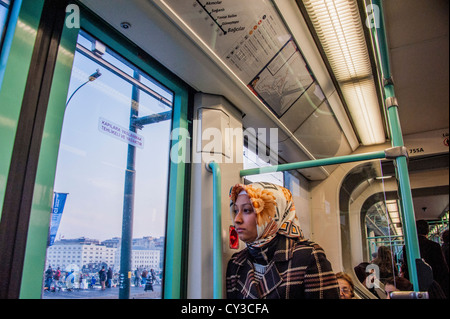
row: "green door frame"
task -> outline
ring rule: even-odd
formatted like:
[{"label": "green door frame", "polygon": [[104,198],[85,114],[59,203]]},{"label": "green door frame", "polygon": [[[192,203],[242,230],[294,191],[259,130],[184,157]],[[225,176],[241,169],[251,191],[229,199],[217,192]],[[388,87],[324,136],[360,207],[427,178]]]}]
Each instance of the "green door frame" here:
[{"label": "green door frame", "polygon": [[[25,89],[32,56],[44,0],[23,0],[20,7],[15,7],[19,12],[14,20],[10,20],[6,30],[9,40],[5,42],[2,51],[0,70],[2,78],[0,89],[0,144],[1,148],[0,157],[0,208],[3,208],[4,197],[9,170],[20,113],[23,101],[23,97]],[[20,24],[20,28],[15,26]]]},{"label": "green door frame", "polygon": [[0,93],[2,122],[0,123],[2,136],[0,141],[4,154],[0,165],[1,187],[0,253],[2,254],[2,263],[0,263],[0,298],[18,298],[19,294],[31,208],[32,190],[35,185],[38,158],[40,150],[40,141],[43,134],[44,120],[47,110],[49,95],[49,90],[56,60],[56,50],[59,46],[64,18],[64,2],[53,0],[39,1],[24,0],[20,9],[14,34],[9,48],[10,56],[1,58],[8,63],[2,66],[4,76]]}]

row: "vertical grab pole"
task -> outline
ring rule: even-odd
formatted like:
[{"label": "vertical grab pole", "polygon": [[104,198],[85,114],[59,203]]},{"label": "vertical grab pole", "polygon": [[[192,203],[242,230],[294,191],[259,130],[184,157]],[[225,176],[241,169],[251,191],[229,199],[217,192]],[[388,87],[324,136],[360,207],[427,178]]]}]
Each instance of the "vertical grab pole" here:
[{"label": "vertical grab pole", "polygon": [[[129,144],[127,154],[127,166],[125,171],[124,194],[122,220],[122,228],[120,264],[119,285],[119,299],[130,299],[131,293],[132,251],[133,234],[134,212],[135,190],[136,169],[135,165],[136,161],[136,146]],[[129,127],[130,131],[136,133],[137,130],[133,120],[139,115],[139,100],[140,94],[138,86],[132,86],[132,103],[130,113],[130,123]],[[134,78],[140,81],[140,76],[138,71],[134,71]]]},{"label": "vertical grab pole", "polygon": [[[415,217],[407,162],[407,158],[405,156],[401,156],[395,159],[399,189],[401,200],[401,207],[405,236],[405,245],[407,257],[409,274],[410,274],[409,278],[414,287],[415,291],[420,291],[417,270],[416,260],[420,260],[420,252],[415,221]],[[388,98],[387,102],[389,107],[388,111],[389,117],[389,122],[391,129],[393,145],[399,146],[404,143],[401,134],[400,123],[399,123],[397,102],[395,98]],[[392,106],[388,104],[394,103]]]},{"label": "vertical grab pole", "polygon": [[[407,256],[410,279],[413,284],[415,291],[420,291],[417,271],[416,260],[420,259],[420,252],[415,222],[415,218],[406,156],[401,156],[396,158],[398,181],[401,200],[401,208],[404,226],[405,238],[405,244]],[[384,93],[386,101],[386,106],[388,110],[388,122],[392,137],[392,147],[403,147],[404,143],[398,113],[398,104],[395,95],[394,84],[393,84],[389,58],[388,46],[385,29],[383,5],[381,0],[374,0],[373,3],[378,6],[380,13],[380,19],[375,32],[378,43],[379,55],[384,81]]]},{"label": "vertical grab pole", "polygon": [[222,270],[222,241],[221,204],[221,171],[218,163],[213,161],[208,163],[206,167],[208,171],[212,171],[213,175],[213,299],[222,299],[222,281],[223,277]]}]

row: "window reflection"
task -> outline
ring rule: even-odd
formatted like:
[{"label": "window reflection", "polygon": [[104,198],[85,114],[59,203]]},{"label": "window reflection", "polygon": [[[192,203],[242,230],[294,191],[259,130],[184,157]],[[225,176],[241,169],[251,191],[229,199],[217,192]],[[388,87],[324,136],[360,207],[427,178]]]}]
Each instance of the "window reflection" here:
[{"label": "window reflection", "polygon": [[402,255],[402,249],[404,242],[398,205],[397,184],[395,179],[385,173],[391,170],[392,162],[373,161],[356,166],[350,171],[344,179],[340,191],[339,197],[341,229],[342,259],[345,272],[352,275],[355,286],[355,293],[365,298],[385,298],[384,284],[391,278],[400,274],[400,267],[403,262]]},{"label": "window reflection", "polygon": [[[260,157],[258,156],[259,152],[257,150],[256,152],[250,147],[244,146],[244,154],[243,152],[244,158],[244,169],[248,169],[255,168],[272,166],[273,164],[265,161]],[[283,172],[273,172],[275,173],[270,173],[254,175],[246,176],[245,179],[251,183],[258,182],[268,182],[276,184],[284,187],[284,176]]]}]

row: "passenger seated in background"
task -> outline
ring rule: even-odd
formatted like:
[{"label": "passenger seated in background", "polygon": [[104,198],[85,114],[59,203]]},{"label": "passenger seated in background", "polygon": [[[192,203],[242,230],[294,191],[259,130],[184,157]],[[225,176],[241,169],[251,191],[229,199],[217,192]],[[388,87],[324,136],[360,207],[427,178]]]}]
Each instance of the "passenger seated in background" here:
[{"label": "passenger seated in background", "polygon": [[339,298],[338,284],[330,263],[327,259],[323,250],[319,245],[304,239],[295,211],[294,205],[290,191],[280,186],[269,183],[255,183],[250,185],[236,184],[230,191],[230,204],[232,219],[239,237],[248,246],[243,250],[234,254],[228,263],[226,281],[227,297],[231,299],[257,299],[261,298],[274,299],[312,299]]},{"label": "passenger seated in background", "polygon": [[354,285],[352,280],[350,276],[344,272],[340,272],[336,274],[336,277],[338,281],[340,292],[340,299],[353,299],[355,295],[354,294]]},{"label": "passenger seated in background", "polygon": [[413,291],[413,285],[408,279],[401,277],[395,276],[397,277],[391,277],[386,280],[384,288],[386,293],[386,299],[391,299],[390,297],[390,293],[394,291]]},{"label": "passenger seated in background", "polygon": [[[449,269],[446,262],[440,246],[439,244],[428,239],[427,236],[429,231],[429,227],[427,221],[423,220],[418,220],[416,223],[420,253],[421,258],[428,264],[431,266],[433,273],[433,277],[444,293],[448,299],[449,297]],[[409,274],[407,264],[406,246],[403,247],[404,265],[404,270],[405,278],[409,279]]]},{"label": "passenger seated in background", "polygon": [[378,266],[380,272],[379,274],[380,276],[379,281],[384,282],[389,278],[394,276],[398,276],[398,271],[396,263],[393,258],[391,251],[388,247],[384,246],[379,246],[377,253],[377,257],[371,262]]},{"label": "passenger seated in background", "polygon": [[[401,277],[396,277],[392,277],[387,280],[384,288],[387,296],[387,299],[391,299],[389,293],[395,291],[414,291],[413,285],[408,279]],[[445,295],[439,284],[435,280],[427,290],[429,299],[446,299]]]},{"label": "passenger seated in background", "polygon": [[380,281],[379,274],[375,271],[374,264],[367,262],[363,262],[354,267],[355,273],[360,283],[364,285],[374,296],[380,299],[385,298],[384,287],[384,283]]},{"label": "passenger seated in background", "polygon": [[368,274],[366,271],[368,265],[370,265],[370,263],[368,262],[363,262],[354,267],[354,269],[355,273],[359,281],[364,285],[366,285],[366,283],[365,282],[368,275]]}]

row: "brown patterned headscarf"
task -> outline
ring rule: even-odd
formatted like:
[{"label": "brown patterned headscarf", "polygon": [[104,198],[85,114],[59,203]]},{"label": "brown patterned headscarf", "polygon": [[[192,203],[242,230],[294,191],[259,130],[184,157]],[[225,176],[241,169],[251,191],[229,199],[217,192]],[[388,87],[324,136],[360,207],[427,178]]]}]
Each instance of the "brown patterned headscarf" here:
[{"label": "brown patterned headscarf", "polygon": [[303,239],[303,235],[296,214],[292,196],[290,190],[275,184],[262,182],[258,182],[249,185],[237,184],[230,189],[230,207],[232,220],[234,220],[234,204],[239,194],[245,192],[249,197],[257,217],[257,236],[256,241],[247,244],[254,247],[261,247],[267,244],[278,234],[291,238],[298,238]]}]

